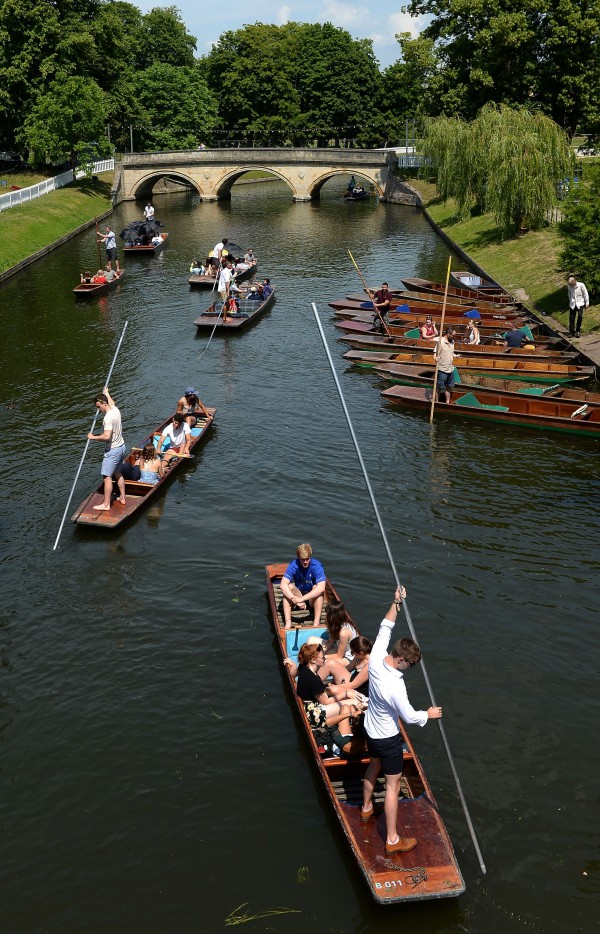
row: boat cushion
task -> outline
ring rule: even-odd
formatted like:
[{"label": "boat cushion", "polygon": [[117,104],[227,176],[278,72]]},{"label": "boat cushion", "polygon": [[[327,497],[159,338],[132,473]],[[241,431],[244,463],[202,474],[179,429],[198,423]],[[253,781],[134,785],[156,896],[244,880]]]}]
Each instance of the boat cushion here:
[{"label": "boat cushion", "polygon": [[517,391],[521,394],[540,396],[546,391],[544,387],[540,386],[533,386],[532,387],[522,388]]},{"label": "boat cushion", "polygon": [[410,313],[410,309],[408,304],[401,304],[396,306],[393,310],[397,312],[406,313]]},{"label": "boat cushion", "polygon": [[407,338],[420,338],[421,334],[421,332],[419,328],[414,328],[404,333],[404,337]]},{"label": "boat cushion", "polygon": [[509,406],[482,404],[472,392],[468,392],[463,396],[456,400],[456,405],[468,406],[496,411],[509,411]]},{"label": "boat cushion", "polygon": [[312,636],[317,636],[326,640],[328,639],[328,633],[326,628],[320,627],[308,627],[300,629],[292,629],[286,633],[286,650],[287,656],[296,662],[300,647]]},{"label": "boat cushion", "polygon": [[481,317],[479,311],[475,308],[467,310],[462,315],[470,319],[480,319]]},{"label": "boat cushion", "polygon": [[456,384],[460,384],[462,383],[458,369],[455,367],[453,372],[455,383]]}]

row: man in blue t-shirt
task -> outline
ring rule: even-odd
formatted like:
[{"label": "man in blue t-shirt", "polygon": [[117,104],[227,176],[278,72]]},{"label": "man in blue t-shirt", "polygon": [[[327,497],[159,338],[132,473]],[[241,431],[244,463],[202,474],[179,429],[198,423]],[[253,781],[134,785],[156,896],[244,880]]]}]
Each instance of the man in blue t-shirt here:
[{"label": "man in blue t-shirt", "polygon": [[511,330],[504,334],[504,342],[505,350],[509,352],[512,349],[520,349],[523,345],[527,338],[525,332],[521,330],[515,322],[511,322]]},{"label": "man in blue t-shirt", "polygon": [[325,573],[322,564],[312,557],[312,547],[308,544],[300,544],[297,549],[297,558],[290,562],[282,578],[281,587],[283,598],[283,612],[286,630],[292,627],[291,613],[294,608],[302,610],[309,607],[313,610],[314,626],[319,625],[323,606],[326,581]]}]

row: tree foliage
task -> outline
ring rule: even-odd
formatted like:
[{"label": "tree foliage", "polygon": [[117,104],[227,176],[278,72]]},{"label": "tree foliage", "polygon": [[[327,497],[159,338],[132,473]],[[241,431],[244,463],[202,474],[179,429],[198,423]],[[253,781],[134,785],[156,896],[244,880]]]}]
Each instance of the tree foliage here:
[{"label": "tree foliage", "polygon": [[572,171],[573,156],[566,134],[559,126],[543,114],[499,105],[488,104],[482,108],[475,120],[469,123],[456,118],[441,117],[426,121],[422,147],[438,174],[438,188],[443,198],[454,198],[462,215],[474,206],[491,213],[506,233],[542,226],[550,209],[557,204],[557,182]]},{"label": "tree foliage", "polygon": [[598,260],[600,253],[600,165],[587,168],[585,184],[572,185],[569,199],[564,206],[563,220],[560,224],[560,229],[564,242],[564,248],[560,258],[561,266],[566,275],[573,273],[579,279],[583,280],[588,290],[596,295],[600,295],[600,267]]},{"label": "tree foliage", "polygon": [[142,114],[142,124],[136,127],[136,148],[147,151],[188,149],[195,148],[199,139],[210,138],[217,120],[217,105],[204,80],[195,67],[179,67],[156,62],[143,72],[138,72],[135,78],[133,90]]}]

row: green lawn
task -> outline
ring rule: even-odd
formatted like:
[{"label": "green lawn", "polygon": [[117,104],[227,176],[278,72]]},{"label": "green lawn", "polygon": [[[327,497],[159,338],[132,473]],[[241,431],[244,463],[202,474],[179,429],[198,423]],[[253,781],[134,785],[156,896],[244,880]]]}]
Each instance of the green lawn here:
[{"label": "green lawn", "polygon": [[66,187],[42,196],[23,206],[13,207],[0,212],[0,235],[3,245],[0,261],[0,272],[4,271],[89,221],[111,209],[112,205],[110,194],[114,173],[107,173],[96,179],[84,178]]},{"label": "green lawn", "polygon": [[[420,193],[428,213],[452,240],[463,249],[495,280],[521,300],[528,303],[535,311],[549,313],[564,325],[568,326],[568,304],[565,271],[558,266],[561,243],[557,226],[551,226],[539,231],[530,231],[523,235],[503,240],[492,216],[488,214],[457,221],[455,215],[456,206],[450,201],[445,203],[439,198],[434,184],[416,178],[410,182]],[[600,328],[600,305],[591,305],[584,317],[584,332]]]}]

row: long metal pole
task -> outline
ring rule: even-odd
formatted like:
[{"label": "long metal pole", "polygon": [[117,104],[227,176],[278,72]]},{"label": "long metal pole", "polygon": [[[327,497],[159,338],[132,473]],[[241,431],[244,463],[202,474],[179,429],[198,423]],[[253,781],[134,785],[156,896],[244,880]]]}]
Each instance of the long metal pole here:
[{"label": "long metal pole", "polygon": [[[346,419],[363,474],[393,574],[396,586],[400,586],[400,581],[383,524],[356,436],[353,427],[325,336],[315,303],[312,303],[312,308]],[[482,873],[486,874],[486,869],[456,769],[442,722],[439,718],[437,723],[456,786],[469,831],[479,862]],[[437,706],[423,658],[421,667],[431,702],[431,706]],[[406,600],[402,600],[402,604],[409,630],[413,639],[418,642]]]},{"label": "long metal pole", "polygon": [[[56,550],[61,535],[72,498],[79,476],[91,439],[87,439],[86,443],[72,486],[55,542],[52,550]],[[112,361],[110,369],[104,385],[109,385],[113,370],[129,321],[126,321]],[[93,432],[99,413],[97,410],[91,425],[90,432]]]}]

